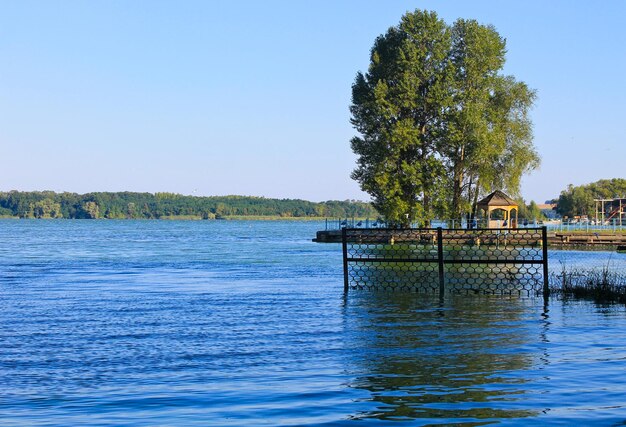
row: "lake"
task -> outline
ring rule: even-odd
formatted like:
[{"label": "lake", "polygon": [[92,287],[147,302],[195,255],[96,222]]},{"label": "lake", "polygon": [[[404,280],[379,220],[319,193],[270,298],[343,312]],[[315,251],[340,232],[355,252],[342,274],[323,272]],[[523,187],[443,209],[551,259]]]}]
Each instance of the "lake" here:
[{"label": "lake", "polygon": [[[357,291],[344,295],[340,244],[314,244],[310,241],[323,222],[199,221],[0,220],[0,425],[71,426],[129,425],[286,426],[387,425],[399,420],[400,425],[624,425],[626,421],[626,312],[624,306],[551,298],[546,306],[543,299],[493,296],[448,296],[443,302],[426,295]],[[576,259],[600,260],[598,253],[576,253]],[[573,258],[565,251],[553,255],[561,261]]]}]

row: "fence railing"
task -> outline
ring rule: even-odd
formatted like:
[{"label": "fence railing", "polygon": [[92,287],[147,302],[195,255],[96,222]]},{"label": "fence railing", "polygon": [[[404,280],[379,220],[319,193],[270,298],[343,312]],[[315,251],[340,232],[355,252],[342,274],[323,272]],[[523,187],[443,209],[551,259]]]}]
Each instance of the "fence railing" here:
[{"label": "fence railing", "polygon": [[626,232],[626,220],[623,221],[618,218],[604,221],[568,219],[546,222],[546,224],[551,231],[563,232],[576,231],[597,232],[601,231],[606,232]]},{"label": "fence railing", "polygon": [[[605,221],[583,220],[574,219],[552,220],[520,219],[515,222],[514,228],[535,228],[546,226],[549,231],[563,232],[576,231],[599,232],[626,232],[626,220],[620,220],[619,218]],[[372,228],[386,228],[387,224],[382,219],[331,218],[325,219],[325,230],[339,230],[343,228],[363,228],[367,229]],[[489,228],[489,222],[485,219],[479,219],[467,221],[466,219],[435,219],[430,222],[430,228],[458,229],[485,228]],[[503,220],[491,220],[491,226],[499,228],[508,228],[509,224]],[[424,225],[417,222],[411,224],[411,228],[417,228]]]},{"label": "fence railing", "polygon": [[440,227],[415,229],[385,229],[343,228],[342,233],[344,280],[344,288],[346,292],[351,289],[372,289],[405,290],[420,292],[435,292],[442,296],[446,293],[543,293],[545,297],[549,294],[548,277],[547,234],[545,227],[507,230],[499,229],[444,229]]},{"label": "fence railing", "polygon": [[382,228],[386,227],[386,223],[381,219],[372,219],[368,218],[364,219],[352,218],[325,218],[325,230],[340,230],[344,228]]}]

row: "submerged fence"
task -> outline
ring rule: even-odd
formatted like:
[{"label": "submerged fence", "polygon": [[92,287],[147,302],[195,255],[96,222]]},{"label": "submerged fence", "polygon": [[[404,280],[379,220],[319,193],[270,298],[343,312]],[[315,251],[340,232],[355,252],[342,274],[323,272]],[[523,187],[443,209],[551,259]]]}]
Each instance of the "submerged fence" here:
[{"label": "submerged fence", "polygon": [[467,293],[536,294],[543,293],[545,297],[549,293],[548,280],[547,234],[546,227],[505,230],[501,229],[445,229],[441,228],[407,229],[342,229],[344,287],[346,292],[350,289],[382,289],[440,293]]}]

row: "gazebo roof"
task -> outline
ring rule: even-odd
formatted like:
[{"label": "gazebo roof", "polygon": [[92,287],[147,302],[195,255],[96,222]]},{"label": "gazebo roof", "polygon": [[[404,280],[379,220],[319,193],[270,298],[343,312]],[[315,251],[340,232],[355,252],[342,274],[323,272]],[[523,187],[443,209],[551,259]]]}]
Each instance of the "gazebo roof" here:
[{"label": "gazebo roof", "polygon": [[517,207],[520,205],[507,195],[501,191],[496,190],[478,202],[477,205],[479,207],[495,207],[493,206],[502,207],[508,207],[513,206]]}]

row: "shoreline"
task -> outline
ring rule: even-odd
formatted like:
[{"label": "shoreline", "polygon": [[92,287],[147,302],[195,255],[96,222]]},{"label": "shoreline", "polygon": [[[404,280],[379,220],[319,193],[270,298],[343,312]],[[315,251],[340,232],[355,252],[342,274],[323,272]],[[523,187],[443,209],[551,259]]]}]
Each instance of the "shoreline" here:
[{"label": "shoreline", "polygon": [[[59,220],[64,221],[98,221],[103,220],[107,221],[111,220],[116,221],[235,221],[246,220],[269,221],[325,221],[327,217],[293,217],[271,216],[245,216],[239,215],[231,216],[227,216],[219,218],[203,218],[200,216],[185,215],[187,216],[166,216],[158,218],[22,218],[15,216],[0,216],[0,220],[18,220],[55,221]],[[364,220],[367,218],[355,218],[355,220]]]}]

